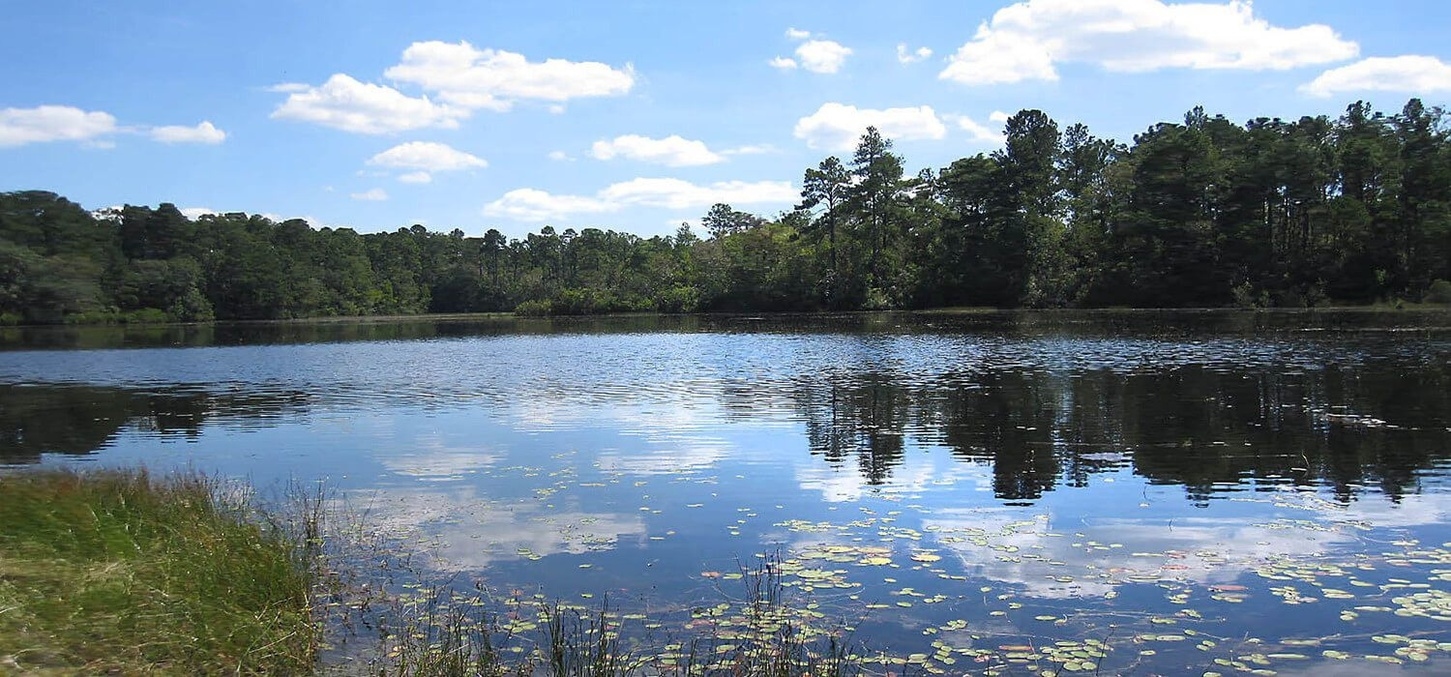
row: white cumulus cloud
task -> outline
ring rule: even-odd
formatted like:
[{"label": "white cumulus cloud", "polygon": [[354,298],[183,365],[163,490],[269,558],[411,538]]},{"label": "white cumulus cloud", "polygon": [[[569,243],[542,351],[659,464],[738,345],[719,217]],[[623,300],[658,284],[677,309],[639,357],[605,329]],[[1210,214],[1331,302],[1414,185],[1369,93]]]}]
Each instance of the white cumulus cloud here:
[{"label": "white cumulus cloud", "polygon": [[383,201],[388,199],[387,192],[380,188],[373,188],[364,192],[355,193],[351,193],[350,197],[355,200],[364,201]]},{"label": "white cumulus cloud", "polygon": [[799,64],[793,59],[786,57],[778,57],[773,58],[768,62],[771,66],[779,69],[788,70],[799,68]]},{"label": "white cumulus cloud", "polygon": [[788,182],[762,181],[757,182],[733,181],[698,184],[675,178],[637,178],[608,186],[592,196],[572,195],[558,195],[534,188],[522,188],[509,191],[483,208],[483,215],[532,222],[567,219],[573,216],[614,212],[629,207],[646,207],[676,210],[699,210],[719,202],[737,205],[764,204],[789,204],[797,199],[799,191]]},{"label": "white cumulus cloud", "polygon": [[397,82],[409,83],[435,94],[442,103],[469,109],[509,110],[517,101],[526,100],[561,103],[577,98],[618,96],[629,92],[636,81],[632,67],[616,68],[600,62],[577,62],[553,58],[531,63],[524,55],[501,50],[476,48],[467,42],[449,43],[438,41],[414,42],[403,53],[400,63],[386,70],[385,76]]},{"label": "white cumulus cloud", "polygon": [[658,207],[681,210],[707,207],[716,203],[747,204],[792,202],[799,197],[799,192],[788,182],[764,181],[757,182],[729,181],[700,185],[676,178],[637,178],[625,182],[613,184],[600,192],[600,197],[612,203]]},{"label": "white cumulus cloud", "polygon": [[828,40],[810,40],[797,47],[795,54],[801,65],[806,70],[817,73],[829,74],[838,72],[848,56],[854,51],[836,42]]},{"label": "white cumulus cloud", "polygon": [[950,59],[949,65],[939,73],[939,78],[971,85],[983,85],[1011,83],[1027,80],[1056,80],[1058,76],[1054,66],[1054,58],[1048,48],[1028,37],[1014,35],[1006,31],[993,31],[985,24],[978,29],[973,40],[963,45]]},{"label": "white cumulus cloud", "polygon": [[822,105],[815,113],[799,119],[794,129],[795,136],[806,141],[809,147],[839,151],[851,150],[867,127],[874,125],[884,137],[903,140],[942,139],[946,134],[946,126],[930,106],[908,107],[881,109],[863,109],[835,102],[829,102]]},{"label": "white cumulus cloud", "polygon": [[686,139],[677,135],[656,139],[638,135],[623,135],[611,140],[595,141],[590,152],[595,159],[608,160],[618,157],[676,167],[714,164],[724,160],[723,156],[711,151],[703,141]]},{"label": "white cumulus cloud", "polygon": [[425,97],[410,97],[395,89],[382,85],[361,82],[345,74],[335,74],[322,85],[291,92],[287,98],[272,114],[273,118],[310,122],[350,132],[366,134],[385,134],[431,127],[456,128],[460,119],[468,116],[468,110],[434,103]]},{"label": "white cumulus cloud", "polygon": [[1328,70],[1310,82],[1300,87],[1300,91],[1316,97],[1327,97],[1347,92],[1386,91],[1418,94],[1451,91],[1451,65],[1433,56],[1405,55],[1394,57],[1371,57],[1352,64]]},{"label": "white cumulus cloud", "polygon": [[399,63],[385,70],[384,74],[395,86],[408,86],[424,93],[415,97],[391,86],[361,82],[348,74],[334,74],[321,87],[288,82],[271,87],[271,91],[288,94],[287,99],[271,114],[274,118],[306,121],[357,133],[382,134],[433,127],[453,128],[477,110],[507,111],[520,101],[547,102],[552,112],[563,112],[563,103],[576,98],[624,95],[633,87],[635,79],[632,67],[617,68],[601,63],[549,59],[533,63],[521,54],[501,50],[479,49],[466,42],[415,42],[403,51]]},{"label": "white cumulus cloud", "polygon": [[226,139],[227,134],[213,125],[210,121],[204,121],[193,127],[175,125],[155,127],[150,130],[150,137],[156,141],[169,144],[182,143],[220,144]]},{"label": "white cumulus cloud", "polygon": [[91,141],[116,131],[116,119],[108,113],[97,111],[85,111],[71,106],[44,105],[29,109],[10,108],[0,109],[0,147],[22,146],[27,144],[60,141]]},{"label": "white cumulus cloud", "polygon": [[837,42],[818,38],[812,39],[813,34],[808,31],[790,28],[785,33],[790,40],[803,41],[794,51],[795,58],[777,56],[768,63],[773,67],[786,70],[800,68],[817,73],[830,74],[838,72],[853,50]]},{"label": "white cumulus cloud", "polygon": [[922,61],[932,56],[933,52],[930,48],[924,46],[920,47],[915,50],[910,50],[906,43],[899,43],[896,48],[897,60],[902,64],[910,64]]},{"label": "white cumulus cloud", "polygon": [[719,152],[723,155],[752,155],[767,154],[777,152],[776,148],[770,144],[749,144],[747,145],[725,149]]},{"label": "white cumulus cloud", "polygon": [[556,195],[535,188],[522,188],[509,191],[483,208],[483,215],[494,217],[502,217],[520,221],[536,222],[567,218],[574,215],[608,212],[618,210],[621,206],[590,197],[569,195]]},{"label": "white cumulus cloud", "polygon": [[415,141],[396,145],[375,155],[367,161],[368,165],[386,167],[413,171],[399,175],[399,180],[408,183],[426,183],[432,180],[431,172],[456,171],[486,167],[487,163],[484,159],[441,143]]},{"label": "white cumulus cloud", "polygon": [[990,121],[996,122],[1000,125],[996,130],[967,116],[953,116],[953,120],[958,128],[966,132],[973,143],[997,146],[1002,144],[1005,138],[1001,126],[1002,121],[995,120],[990,117]]},{"label": "white cumulus cloud", "polygon": [[1358,55],[1358,44],[1344,39],[1328,26],[1312,24],[1291,28],[1275,26],[1255,16],[1250,2],[1172,4],[1159,0],[1028,0],[999,9],[952,57],[939,78],[974,86],[1058,78],[1056,64],[1071,62],[1094,64],[1113,72],[1142,72],[1170,68],[1220,69],[1285,69],[1344,60]]}]

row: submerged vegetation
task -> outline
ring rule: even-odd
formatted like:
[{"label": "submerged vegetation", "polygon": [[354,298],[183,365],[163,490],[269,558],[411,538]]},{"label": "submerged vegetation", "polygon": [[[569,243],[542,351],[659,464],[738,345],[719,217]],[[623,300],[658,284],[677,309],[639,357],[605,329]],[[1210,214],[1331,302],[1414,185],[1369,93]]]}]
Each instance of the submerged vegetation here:
[{"label": "submerged vegetation", "polygon": [[129,206],[93,213],[51,192],[0,193],[0,323],[195,321],[493,311],[559,315],[630,311],[662,312],[884,309],[963,306],[1058,307],[1314,306],[1329,303],[1451,302],[1451,136],[1444,111],[1412,99],[1393,116],[1356,101],[1340,117],[1256,118],[1242,125],[1195,108],[1180,122],[1154,124],[1128,144],[1096,137],[1081,123],[1064,128],[1042,111],[1024,110],[1006,120],[1004,147],[910,175],[889,140],[869,128],[850,158],[829,157],[803,175],[800,205],[769,219],[717,203],[702,219],[708,240],[682,226],[673,236],[644,238],[613,230],[544,228],[515,240],[492,228],[478,238],[415,226],[371,234],[235,212],[189,218],[173,205]]}]

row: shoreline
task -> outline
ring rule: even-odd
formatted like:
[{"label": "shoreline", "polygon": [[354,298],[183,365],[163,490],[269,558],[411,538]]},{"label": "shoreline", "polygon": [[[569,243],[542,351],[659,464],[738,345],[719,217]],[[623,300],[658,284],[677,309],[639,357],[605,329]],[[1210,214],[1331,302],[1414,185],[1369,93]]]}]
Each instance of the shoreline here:
[{"label": "shoreline", "polygon": [[898,314],[925,316],[974,316],[1033,314],[1054,315],[1092,314],[1115,315],[1336,315],[1451,314],[1451,305],[1423,303],[1404,304],[1336,305],[1303,308],[1289,307],[1245,308],[1235,307],[1128,307],[1116,306],[1094,307],[1010,308],[964,306],[911,309],[782,311],[747,311],[671,313],[650,311],[568,314],[525,315],[508,312],[395,314],[346,316],[339,315],[260,320],[214,320],[199,322],[93,322],[3,325],[0,331],[73,328],[173,328],[393,324],[420,322],[460,322],[670,318],[730,319],[734,318],[849,317]]}]

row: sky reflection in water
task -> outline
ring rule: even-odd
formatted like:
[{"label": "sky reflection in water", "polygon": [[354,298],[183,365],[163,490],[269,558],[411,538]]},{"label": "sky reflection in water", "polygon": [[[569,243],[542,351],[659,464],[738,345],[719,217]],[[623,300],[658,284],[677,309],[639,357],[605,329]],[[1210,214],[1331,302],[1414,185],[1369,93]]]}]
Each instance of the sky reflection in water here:
[{"label": "sky reflection in water", "polygon": [[485,331],[415,339],[261,343],[237,346],[0,352],[0,460],[191,466],[268,483],[323,478],[388,534],[429,544],[439,576],[479,577],[496,590],[526,590],[565,600],[609,593],[615,602],[688,618],[688,608],[730,593],[720,576],[769,553],[783,559],[793,591],[894,652],[942,655],[932,644],[982,649],[1059,639],[1116,638],[1104,666],[1173,672],[1223,661],[1285,671],[1337,651],[1447,670],[1450,560],[1446,477],[1451,455],[1450,343],[1439,332],[1259,332],[1148,322],[1132,327],[1039,321],[988,327],[898,317],[885,323],[854,320],[829,328],[774,322],[568,333]]}]

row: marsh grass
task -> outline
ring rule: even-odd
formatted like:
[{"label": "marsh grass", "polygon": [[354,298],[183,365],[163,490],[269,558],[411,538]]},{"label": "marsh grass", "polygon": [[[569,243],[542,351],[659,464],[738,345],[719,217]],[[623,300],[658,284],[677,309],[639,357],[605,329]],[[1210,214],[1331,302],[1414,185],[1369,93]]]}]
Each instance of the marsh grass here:
[{"label": "marsh grass", "polygon": [[313,594],[318,572],[317,557],[321,544],[321,498],[305,501],[283,518],[257,510],[242,492],[196,472],[155,476],[144,470],[38,470],[0,475],[0,672],[67,674],[303,674],[313,671],[321,637]]},{"label": "marsh grass", "polygon": [[494,677],[540,675],[562,677],[853,677],[863,673],[863,663],[840,628],[821,629],[798,601],[787,595],[777,560],[768,557],[753,568],[743,566],[740,590],[720,590],[727,601],[713,606],[698,605],[682,632],[651,631],[642,614],[621,614],[606,599],[587,607],[516,594],[496,601],[480,583],[468,591],[449,586],[425,587],[405,585],[413,591],[394,599],[378,624],[381,648],[375,653],[373,674],[399,677],[484,675]]},{"label": "marsh grass", "polygon": [[47,470],[0,475],[0,674],[369,674],[381,677],[551,675],[555,677],[850,677],[862,672],[862,664],[838,628],[823,628],[820,616],[786,593],[778,555],[741,568],[738,587],[716,589],[723,601],[677,609],[679,624],[666,631],[660,619],[618,612],[606,597],[589,607],[515,593],[498,599],[482,584],[438,583],[431,573],[413,562],[416,550],[401,542],[365,539],[340,526],[350,513],[328,500],[322,488],[290,487],[286,495],[261,502],[246,485],[225,483],[195,472],[155,475],[143,470]]},{"label": "marsh grass", "polygon": [[486,602],[481,587],[472,594],[455,590],[447,585],[416,589],[411,594],[391,599],[370,623],[377,626],[379,647],[372,657],[370,672],[380,677],[451,676],[502,677],[506,675],[530,675],[534,670],[536,659],[517,644],[514,630],[501,624],[498,617],[486,609]]},{"label": "marsh grass", "polygon": [[553,677],[623,677],[635,673],[646,664],[646,659],[625,648],[621,642],[622,619],[610,611],[608,599],[604,599],[596,611],[568,607],[557,604],[541,607],[540,616],[544,622],[545,636],[548,653],[547,664]]},{"label": "marsh grass", "polygon": [[862,662],[855,657],[846,624],[842,622],[823,626],[821,614],[812,611],[804,601],[788,596],[779,553],[760,556],[755,566],[739,564],[743,595],[733,606],[723,619],[711,624],[711,632],[707,636],[693,638],[680,673],[684,675],[747,675],[753,677],[849,677],[862,673]]}]

